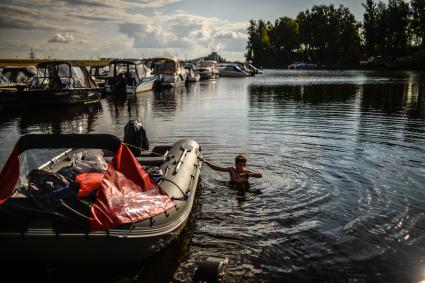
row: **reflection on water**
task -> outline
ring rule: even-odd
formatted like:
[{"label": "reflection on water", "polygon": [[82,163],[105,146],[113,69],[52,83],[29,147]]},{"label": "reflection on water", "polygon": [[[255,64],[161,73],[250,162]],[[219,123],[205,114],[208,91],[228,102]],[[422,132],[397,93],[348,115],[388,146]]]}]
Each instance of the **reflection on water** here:
[{"label": "reflection on water", "polygon": [[[166,276],[154,280],[167,282],[172,272],[175,281],[190,281],[197,263],[209,256],[226,256],[231,260],[225,282],[418,282],[425,279],[425,190],[425,74],[416,72],[308,71],[283,71],[267,70],[265,74],[252,78],[221,78],[215,81],[202,81],[182,87],[149,92],[121,99],[106,98],[95,108],[68,112],[52,110],[42,114],[0,110],[0,136],[4,142],[0,150],[2,165],[14,143],[21,134],[35,132],[89,132],[112,133],[122,138],[124,126],[129,119],[140,118],[144,123],[152,146],[172,143],[178,139],[190,137],[202,144],[204,157],[215,163],[231,166],[236,154],[248,154],[248,168],[263,173],[263,179],[250,180],[250,191],[234,190],[228,186],[228,175],[206,168],[202,169],[202,190],[195,213],[195,222],[187,241],[191,241],[189,247],[182,250],[183,256],[172,264]],[[152,267],[164,265],[167,260],[160,258]]]}]

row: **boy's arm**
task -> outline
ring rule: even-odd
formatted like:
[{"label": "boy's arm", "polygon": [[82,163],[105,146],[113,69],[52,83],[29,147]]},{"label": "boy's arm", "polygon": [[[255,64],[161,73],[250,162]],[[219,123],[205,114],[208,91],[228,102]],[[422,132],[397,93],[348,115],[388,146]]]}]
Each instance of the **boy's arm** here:
[{"label": "boy's arm", "polygon": [[201,159],[201,161],[205,163],[207,165],[212,169],[216,171],[229,172],[229,167],[221,167],[211,163],[208,161],[204,159]]},{"label": "boy's arm", "polygon": [[262,174],[260,173],[248,171],[248,173],[247,171],[249,177],[260,178],[262,178]]}]

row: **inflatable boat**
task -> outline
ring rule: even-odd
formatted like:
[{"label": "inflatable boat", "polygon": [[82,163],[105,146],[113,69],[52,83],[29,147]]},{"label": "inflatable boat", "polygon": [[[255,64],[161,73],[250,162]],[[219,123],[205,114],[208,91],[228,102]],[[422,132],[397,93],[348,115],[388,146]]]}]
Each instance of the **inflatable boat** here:
[{"label": "inflatable boat", "polygon": [[13,262],[96,263],[123,262],[143,259],[160,250],[177,237],[184,227],[193,207],[200,171],[201,148],[195,141],[188,139],[181,140],[170,146],[155,147],[151,152],[135,157],[127,145],[115,136],[100,134],[90,134],[82,135],[74,134],[54,135],[32,134],[23,136],[18,141],[0,174],[0,240],[3,244],[2,255],[3,260]]}]

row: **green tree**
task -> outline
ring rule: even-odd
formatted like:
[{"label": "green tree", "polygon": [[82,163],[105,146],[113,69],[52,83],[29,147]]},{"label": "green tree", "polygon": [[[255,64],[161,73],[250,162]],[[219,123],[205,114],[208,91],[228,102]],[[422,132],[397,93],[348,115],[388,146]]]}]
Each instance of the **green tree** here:
[{"label": "green tree", "polygon": [[389,0],[387,11],[387,31],[385,43],[385,51],[386,55],[397,57],[406,55],[407,49],[409,46],[409,40],[410,36],[409,32],[410,14],[410,9],[409,4],[401,0]]},{"label": "green tree", "polygon": [[365,43],[366,51],[369,56],[374,56],[378,55],[379,37],[379,24],[378,26],[380,14],[378,9],[378,5],[372,0],[368,0],[361,5],[365,8],[365,12],[363,16],[363,32]]},{"label": "green tree", "polygon": [[415,36],[421,46],[422,49],[425,49],[425,0],[411,0],[412,12],[412,28]]},{"label": "green tree", "polygon": [[270,36],[270,41],[273,52],[273,56],[275,60],[275,63],[281,66],[289,64],[293,61],[297,48],[298,50],[300,45],[298,25],[296,21],[288,17],[282,17],[277,19],[269,32]]},{"label": "green tree", "polygon": [[248,41],[246,59],[252,61],[255,65],[268,67],[272,66],[273,58],[270,58],[271,50],[271,43],[270,39],[269,32],[271,28],[271,23],[260,20],[257,22],[251,19],[248,29]]},{"label": "green tree", "polygon": [[300,36],[305,52],[311,59],[311,53],[322,63],[333,66],[352,64],[357,64],[360,57],[360,32],[359,34],[360,25],[355,19],[354,15],[348,9],[343,6],[336,8],[332,5],[315,6],[310,10],[305,11],[298,14],[297,19],[300,29]]}]

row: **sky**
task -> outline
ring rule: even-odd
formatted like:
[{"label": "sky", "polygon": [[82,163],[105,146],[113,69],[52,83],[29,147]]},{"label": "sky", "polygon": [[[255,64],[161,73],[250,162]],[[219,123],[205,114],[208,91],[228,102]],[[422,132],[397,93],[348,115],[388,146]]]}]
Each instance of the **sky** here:
[{"label": "sky", "polygon": [[260,19],[273,21],[282,16],[295,18],[298,13],[316,5],[332,3],[336,6],[343,5],[349,8],[359,21],[362,19],[363,9],[361,5],[362,0],[336,0],[330,1],[314,0],[37,0],[0,0],[0,58],[29,58],[31,47],[37,58],[56,59],[138,58],[167,55],[174,55],[186,60],[205,56],[215,51],[228,60],[242,60],[246,51],[247,39],[247,28],[251,19],[256,20]]}]

